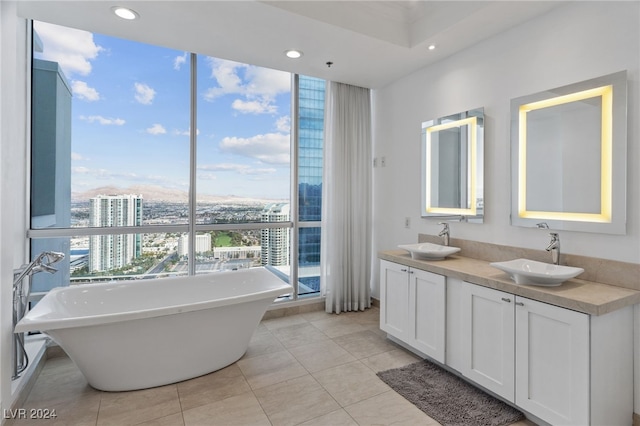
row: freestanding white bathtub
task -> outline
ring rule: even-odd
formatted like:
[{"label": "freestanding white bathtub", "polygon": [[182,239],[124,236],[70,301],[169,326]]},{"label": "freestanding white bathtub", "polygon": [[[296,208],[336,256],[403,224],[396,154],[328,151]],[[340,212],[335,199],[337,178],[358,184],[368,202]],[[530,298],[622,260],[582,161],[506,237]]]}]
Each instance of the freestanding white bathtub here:
[{"label": "freestanding white bathtub", "polygon": [[73,286],[53,289],[16,325],[15,332],[40,331],[48,335],[64,349],[94,388],[107,391],[122,391],[147,388],[173,383],[206,374],[232,364],[246,352],[250,340],[267,308],[277,297],[291,292],[293,288],[263,267],[195,276]]}]

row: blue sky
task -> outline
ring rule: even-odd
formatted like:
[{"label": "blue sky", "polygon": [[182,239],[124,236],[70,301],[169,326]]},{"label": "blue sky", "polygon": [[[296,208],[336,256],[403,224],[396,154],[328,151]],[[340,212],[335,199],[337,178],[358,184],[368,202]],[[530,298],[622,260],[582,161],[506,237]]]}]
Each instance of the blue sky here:
[{"label": "blue sky", "polygon": [[[126,188],[135,185],[151,185],[169,189],[188,190],[189,144],[189,95],[190,59],[188,53],[43,23],[38,21],[33,25],[44,47],[35,57],[59,63],[72,89],[72,192],[81,192],[103,186]],[[198,140],[197,189],[199,194],[284,199],[289,197],[290,74],[283,72],[198,55],[198,105],[197,128]]]}]

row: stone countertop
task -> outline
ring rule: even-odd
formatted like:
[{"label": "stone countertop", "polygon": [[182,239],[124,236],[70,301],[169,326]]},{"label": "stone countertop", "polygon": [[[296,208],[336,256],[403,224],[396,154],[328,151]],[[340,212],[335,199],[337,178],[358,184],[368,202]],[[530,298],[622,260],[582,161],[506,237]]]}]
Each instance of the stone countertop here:
[{"label": "stone countertop", "polygon": [[454,277],[468,282],[573,310],[592,315],[603,315],[628,306],[640,303],[640,291],[599,283],[581,280],[577,278],[571,279],[556,287],[550,287],[527,285],[518,285],[505,273],[493,267],[486,261],[456,255],[450,256],[443,260],[436,260],[432,261],[412,259],[410,254],[403,250],[380,251],[378,258],[438,274]]}]

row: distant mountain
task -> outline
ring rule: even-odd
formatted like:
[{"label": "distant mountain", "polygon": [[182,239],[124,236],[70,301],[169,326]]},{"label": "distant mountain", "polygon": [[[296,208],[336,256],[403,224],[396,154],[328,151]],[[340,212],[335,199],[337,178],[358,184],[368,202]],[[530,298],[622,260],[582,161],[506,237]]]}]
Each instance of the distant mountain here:
[{"label": "distant mountain", "polygon": [[[89,190],[84,192],[72,192],[72,201],[83,201],[99,195],[121,195],[132,194],[141,195],[145,201],[169,202],[188,202],[188,195],[187,191],[165,188],[160,186],[148,185],[134,185],[126,188],[122,188],[111,186],[106,186]],[[216,196],[203,194],[197,197],[197,201],[209,203],[255,204],[263,204],[273,202],[282,202],[285,200],[271,199],[260,199],[244,197],[240,197],[232,195],[224,196]]]}]

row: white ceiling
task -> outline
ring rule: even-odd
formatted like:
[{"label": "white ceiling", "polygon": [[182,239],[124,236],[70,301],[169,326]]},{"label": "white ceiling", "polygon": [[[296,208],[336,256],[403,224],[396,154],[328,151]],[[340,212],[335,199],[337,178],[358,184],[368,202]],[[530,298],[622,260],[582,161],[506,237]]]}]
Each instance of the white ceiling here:
[{"label": "white ceiling", "polygon": [[[261,1],[247,0],[225,1],[214,0],[184,1],[153,0],[133,1],[124,0],[58,1],[19,0],[18,7],[19,16],[90,31],[251,64],[372,88],[380,88],[397,79],[563,4],[558,1],[381,1],[315,1],[311,0]],[[123,21],[111,13],[111,7],[116,5],[131,7],[141,16],[137,21]],[[305,54],[298,61],[285,58],[283,51],[293,48],[302,50]],[[431,43],[438,47],[432,51],[427,49]],[[331,67],[326,66],[327,61],[334,62]]]}]

